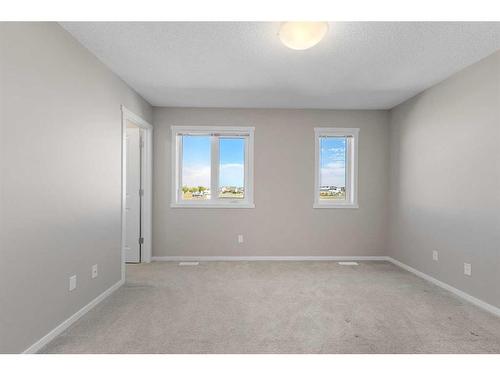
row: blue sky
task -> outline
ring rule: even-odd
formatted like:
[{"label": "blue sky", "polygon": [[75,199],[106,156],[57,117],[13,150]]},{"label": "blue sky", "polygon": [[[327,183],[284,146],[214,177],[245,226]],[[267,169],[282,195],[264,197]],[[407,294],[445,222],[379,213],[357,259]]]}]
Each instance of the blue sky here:
[{"label": "blue sky", "polygon": [[[183,185],[192,186],[201,186],[210,187],[210,136],[183,136]],[[321,137],[320,142],[321,151],[320,154],[320,185],[331,185],[341,187],[345,187],[345,165],[346,139],[342,137]],[[220,186],[233,186],[244,187],[244,139],[234,138],[220,138]]]},{"label": "blue sky", "polygon": [[[210,146],[211,142],[209,136],[183,136],[183,168],[182,172],[183,178],[182,184],[185,186],[201,186],[210,187]],[[244,187],[244,139],[236,138],[220,138],[220,186],[231,186]]]},{"label": "blue sky", "polygon": [[220,186],[229,186],[244,187],[244,160],[245,140],[242,138],[221,138],[219,144],[220,166]]},{"label": "blue sky", "polygon": [[202,186],[210,188],[210,170],[211,148],[210,136],[183,136],[183,150],[182,185],[185,186]]},{"label": "blue sky", "polygon": [[346,137],[322,137],[320,140],[320,145],[321,149],[320,154],[320,186],[330,186],[345,187],[345,165],[346,143]]}]

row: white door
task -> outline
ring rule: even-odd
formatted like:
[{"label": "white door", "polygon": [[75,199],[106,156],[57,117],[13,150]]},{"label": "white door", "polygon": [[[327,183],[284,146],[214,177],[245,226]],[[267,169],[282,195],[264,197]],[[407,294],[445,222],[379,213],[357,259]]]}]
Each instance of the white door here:
[{"label": "white door", "polygon": [[141,139],[141,133],[139,128],[135,127],[127,127],[126,132],[126,211],[125,215],[126,225],[125,254],[125,262],[140,262],[141,258],[140,254],[141,248],[140,242],[141,232],[141,197],[140,193],[141,187],[141,149],[140,145]]}]

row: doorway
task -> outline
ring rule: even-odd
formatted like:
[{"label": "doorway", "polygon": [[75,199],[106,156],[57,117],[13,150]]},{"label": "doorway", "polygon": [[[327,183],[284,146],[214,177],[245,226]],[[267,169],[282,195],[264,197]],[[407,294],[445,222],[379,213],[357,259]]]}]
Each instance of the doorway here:
[{"label": "doorway", "polygon": [[151,262],[152,191],[152,136],[153,126],[123,106],[122,107],[122,276],[124,277],[125,270],[124,263],[130,263]]},{"label": "doorway", "polygon": [[124,247],[126,263],[140,263],[141,259],[141,247],[143,240],[141,226],[143,188],[141,179],[142,171],[141,164],[143,144],[143,130],[130,120],[127,120],[125,137],[126,139],[126,168],[125,211],[126,233]]}]

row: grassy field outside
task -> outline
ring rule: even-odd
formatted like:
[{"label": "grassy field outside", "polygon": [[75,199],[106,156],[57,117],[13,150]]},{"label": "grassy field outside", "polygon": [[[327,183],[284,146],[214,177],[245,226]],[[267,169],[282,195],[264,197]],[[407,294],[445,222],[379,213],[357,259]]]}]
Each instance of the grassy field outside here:
[{"label": "grassy field outside", "polygon": [[[182,197],[183,200],[207,200],[211,198],[211,193],[209,188],[205,187],[194,187],[184,186],[182,189],[183,194]],[[219,193],[218,197],[222,199],[244,199],[244,193],[243,188],[239,187],[221,187]]]},{"label": "grassy field outside", "polygon": [[320,199],[323,200],[345,200],[346,198],[345,191],[340,191],[342,192],[334,192],[336,193],[330,192],[320,192]]},{"label": "grassy field outside", "polygon": [[194,196],[193,192],[187,191],[189,192],[183,192],[182,200],[205,200],[210,199],[210,194],[200,195],[196,194],[196,192]]},{"label": "grassy field outside", "polygon": [[219,194],[219,198],[224,198],[239,199],[243,199],[244,197],[244,193],[242,192],[220,192]]}]

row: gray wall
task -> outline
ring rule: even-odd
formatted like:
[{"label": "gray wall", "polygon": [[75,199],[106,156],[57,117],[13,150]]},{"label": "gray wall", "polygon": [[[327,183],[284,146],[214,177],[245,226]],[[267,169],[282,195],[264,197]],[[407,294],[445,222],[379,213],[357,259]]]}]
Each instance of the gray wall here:
[{"label": "gray wall", "polygon": [[[121,184],[121,103],[151,121],[151,107],[59,26],[53,23],[0,23],[0,74],[1,174],[3,179],[1,201],[0,305],[0,352],[21,352],[108,288],[120,280]],[[74,274],[78,275],[78,288],[68,293],[68,277]],[[92,281],[90,275],[91,265],[98,263],[100,276]]]},{"label": "gray wall", "polygon": [[[471,66],[432,88],[393,109],[390,113],[391,135],[391,221],[390,250],[393,257],[415,268],[500,308],[500,51],[493,55]],[[463,274],[463,262],[472,263],[472,278]],[[439,263],[432,260],[432,250],[439,250]]]},{"label": "gray wall", "polygon": [[[388,214],[388,111],[281,110],[154,108],[155,141],[154,146],[153,256],[280,256],[386,255],[387,224]],[[212,209],[170,208],[171,176],[170,125],[188,125],[255,126],[255,209]],[[314,127],[360,127],[359,168],[359,209],[313,209],[314,171]],[[237,244],[237,234],[244,234],[244,244]]]},{"label": "gray wall", "polygon": [[[154,255],[230,255],[387,255],[387,241],[393,257],[490,303],[500,307],[500,281],[500,56],[499,52],[390,111],[390,121],[387,111],[257,110],[154,108],[155,138],[154,202]],[[151,121],[151,107],[55,23],[0,23],[0,165],[1,169],[0,230],[0,352],[18,352],[25,349],[120,279],[120,103]],[[255,209],[170,209],[170,125],[228,125],[255,126]],[[360,127],[359,209],[313,209],[314,127],[318,126]],[[68,276],[78,274],[78,289],[68,293]],[[472,277],[463,277],[463,261],[472,263]],[[99,263],[99,278],[90,279],[90,266]],[[440,263],[432,262],[431,253],[435,249],[440,251]],[[390,178],[391,220],[388,224],[389,174]],[[245,243],[237,245],[236,234],[245,234]],[[391,153],[389,172],[389,142]]]}]

